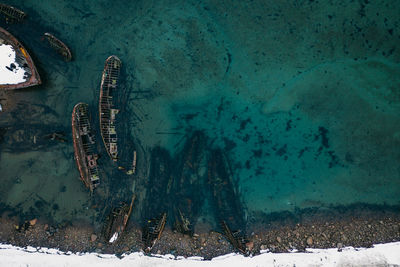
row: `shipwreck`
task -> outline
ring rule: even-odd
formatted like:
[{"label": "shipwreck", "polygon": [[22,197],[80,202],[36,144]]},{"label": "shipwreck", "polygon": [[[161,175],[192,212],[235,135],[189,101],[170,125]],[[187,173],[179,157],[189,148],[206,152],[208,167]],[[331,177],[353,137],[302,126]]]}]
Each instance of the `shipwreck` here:
[{"label": "shipwreck", "polygon": [[72,55],[70,49],[60,40],[53,35],[49,33],[44,33],[44,37],[49,43],[52,48],[59,54],[63,57],[66,62],[71,61],[72,57]]},{"label": "shipwreck", "polygon": [[244,213],[237,190],[233,184],[233,172],[227,159],[222,150],[216,149],[211,152],[211,157],[209,163],[208,176],[209,174],[209,182],[215,209],[215,216],[220,223],[224,234],[233,246],[236,249],[242,253],[247,253],[246,247],[247,239],[244,230],[245,226]]},{"label": "shipwreck", "polygon": [[21,21],[26,17],[26,13],[12,6],[0,3],[0,13],[4,16],[5,16],[7,22],[12,21]]},{"label": "shipwreck", "polygon": [[88,104],[83,103],[79,103],[74,106],[72,114],[72,133],[74,149],[74,156],[80,175],[81,180],[84,182],[85,186],[89,188],[91,192],[98,186],[100,182],[99,177],[98,171],[97,162],[98,155],[94,152],[95,146],[95,137],[92,131],[90,123],[90,118],[88,108]]},{"label": "shipwreck", "polygon": [[[0,48],[1,52],[0,56],[1,58],[0,65],[1,63],[0,78],[1,76],[0,84],[0,88],[7,89],[18,89],[32,86],[41,84],[41,80],[33,61],[26,49],[23,46],[16,38],[4,29],[0,27]],[[9,78],[11,79],[4,79]]]},{"label": "shipwreck", "polygon": [[68,141],[65,135],[66,130],[61,126],[50,126],[43,124],[30,124],[23,123],[19,124],[13,124],[5,126],[0,126],[0,139],[2,150],[12,153],[16,153],[29,151],[44,150],[44,151],[54,149],[53,145],[54,146]]},{"label": "shipwreck", "polygon": [[121,65],[121,62],[119,58],[113,55],[107,58],[105,64],[102,76],[101,84],[100,88],[99,107],[100,130],[103,142],[105,146],[107,152],[111,159],[115,162],[118,160],[118,148],[117,144],[118,140],[116,129],[116,116],[120,110],[114,108],[113,98],[118,88],[118,83]]},{"label": "shipwreck", "polygon": [[172,181],[171,164],[172,159],[168,151],[160,147],[154,147],[151,152],[151,156],[150,171],[148,181],[148,189],[146,195],[146,201],[145,218],[151,218],[159,214],[167,211],[169,207],[169,202],[168,193],[170,189]]},{"label": "shipwreck", "polygon": [[120,206],[113,208],[106,220],[105,226],[103,230],[104,236],[108,243],[112,243],[116,242],[121,235],[125,229],[128,221],[130,217],[135,198],[134,194],[129,205],[124,203]]},{"label": "shipwreck", "polygon": [[152,149],[151,156],[151,160],[148,189],[146,196],[146,206],[144,213],[145,218],[152,218],[145,222],[143,229],[143,241],[147,250],[151,250],[151,249],[155,243],[160,237],[165,225],[167,217],[167,212],[170,206],[170,200],[168,197],[171,187],[172,181],[171,165],[172,159],[167,150],[160,147],[156,147]]},{"label": "shipwreck", "polygon": [[146,251],[150,251],[156,243],[160,238],[165,226],[167,218],[167,213],[162,213],[159,217],[148,220],[143,232],[142,239],[144,243]]},{"label": "shipwreck", "polygon": [[202,131],[195,131],[185,143],[182,153],[181,160],[178,164],[177,172],[175,176],[174,185],[174,190],[177,200],[174,206],[175,227],[180,233],[193,235],[193,227],[199,215],[202,206],[204,202],[204,196],[202,190],[198,189],[203,187],[206,174],[206,166],[207,166],[205,149],[206,147],[206,137]]}]

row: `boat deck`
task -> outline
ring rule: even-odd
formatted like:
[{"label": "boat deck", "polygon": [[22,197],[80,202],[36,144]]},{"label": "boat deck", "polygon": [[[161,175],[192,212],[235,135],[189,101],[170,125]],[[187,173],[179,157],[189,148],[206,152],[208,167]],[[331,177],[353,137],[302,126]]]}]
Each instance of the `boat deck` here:
[{"label": "boat deck", "polygon": [[101,135],[108,154],[112,160],[116,162],[118,159],[118,148],[117,143],[118,139],[116,129],[116,116],[120,110],[114,108],[113,99],[114,96],[118,87],[118,81],[120,72],[121,62],[119,58],[115,56],[111,56],[106,60],[103,73],[100,91],[99,108],[99,114]]},{"label": "boat deck", "polygon": [[88,109],[88,105],[84,103],[79,103],[73,108],[72,119],[72,129],[74,148],[74,152],[75,158],[80,174],[80,178],[84,183],[86,187],[90,188],[90,191],[93,192],[94,188],[98,186],[100,183],[97,165],[97,161],[98,155],[94,152],[95,144],[95,138],[93,134],[91,129],[89,116]]}]

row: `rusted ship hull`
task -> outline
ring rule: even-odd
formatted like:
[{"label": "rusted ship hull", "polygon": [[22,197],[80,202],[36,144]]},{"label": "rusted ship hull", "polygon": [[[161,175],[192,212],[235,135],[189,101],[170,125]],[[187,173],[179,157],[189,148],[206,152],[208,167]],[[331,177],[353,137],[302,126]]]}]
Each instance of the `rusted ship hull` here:
[{"label": "rusted ship hull", "polygon": [[72,114],[72,133],[74,148],[74,156],[80,175],[81,180],[84,182],[85,186],[89,188],[91,192],[98,186],[100,182],[99,177],[97,165],[97,161],[98,155],[94,152],[95,144],[95,138],[92,132],[90,124],[90,120],[89,116],[88,105],[84,103],[79,103],[74,106]]},{"label": "rusted ship hull", "polygon": [[121,235],[125,229],[130,216],[135,198],[135,194],[132,198],[130,205],[126,204],[124,204],[119,207],[114,208],[108,217],[104,228],[104,236],[108,243],[112,243],[116,242]]},{"label": "rusted ship hull", "polygon": [[27,51],[17,39],[4,29],[0,27],[0,44],[11,45],[16,53],[16,62],[24,69],[25,73],[25,81],[20,83],[14,84],[0,84],[0,88],[9,89],[19,89],[41,84],[41,80],[32,59]]},{"label": "rusted ship hull", "polygon": [[64,59],[66,62],[71,61],[72,57],[72,55],[70,49],[60,40],[53,35],[49,33],[44,33],[44,37],[46,38],[50,45],[50,46],[54,48],[56,52],[60,54]]},{"label": "rusted ship hull", "polygon": [[10,20],[21,21],[26,17],[26,13],[16,8],[15,7],[0,3],[0,13],[4,15],[6,17],[7,21]]},{"label": "rusted ship hull", "polygon": [[118,160],[118,148],[117,144],[118,140],[116,129],[116,116],[119,110],[114,108],[113,100],[113,96],[114,96],[118,87],[118,82],[120,71],[121,66],[121,62],[119,58],[115,56],[110,56],[106,60],[101,82],[100,90],[99,105],[99,113],[101,136],[107,152],[111,159],[115,162]]},{"label": "rusted ship hull", "polygon": [[147,223],[144,229],[142,239],[144,243],[146,251],[150,251],[156,243],[160,238],[165,227],[167,217],[167,213],[163,213],[162,215],[157,218],[152,219],[147,221]]},{"label": "rusted ship hull", "polygon": [[212,151],[212,153],[208,170],[210,187],[215,208],[216,219],[221,223],[222,230],[227,238],[237,250],[243,253],[247,252],[245,244],[246,243],[245,232],[242,230],[245,226],[243,210],[237,193],[232,182],[232,171],[226,157],[220,149]]}]

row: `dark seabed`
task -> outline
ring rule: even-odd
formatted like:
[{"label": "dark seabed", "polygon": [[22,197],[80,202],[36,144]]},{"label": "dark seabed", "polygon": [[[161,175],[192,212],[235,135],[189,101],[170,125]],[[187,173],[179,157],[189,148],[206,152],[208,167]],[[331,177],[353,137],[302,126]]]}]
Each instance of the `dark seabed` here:
[{"label": "dark seabed", "polygon": [[[223,230],[219,222],[224,221],[234,230],[241,230],[249,236],[252,231],[264,231],[272,220],[291,221],[305,213],[329,210],[351,216],[349,209],[398,212],[400,205],[400,34],[400,1],[275,1],[265,0],[243,1],[224,0],[214,1],[103,1],[28,0],[24,1],[3,1],[25,11],[29,15],[22,23],[8,24],[2,19],[0,25],[19,39],[29,51],[43,80],[43,85],[12,92],[17,102],[15,108],[0,113],[0,206],[3,217],[19,217],[22,222],[34,218],[50,224],[89,224],[98,234],[110,209],[121,202],[130,202],[133,193],[136,198],[129,225],[143,227],[149,219],[168,213],[167,229],[178,229],[189,234]],[[71,130],[71,111],[77,102],[88,102],[96,132],[101,184],[92,196],[82,183],[74,160]],[[117,55],[122,61],[121,81],[119,85],[117,125],[121,150],[119,164],[113,164],[106,153],[99,133],[98,102],[100,83],[105,60],[109,55]],[[44,32],[52,33],[68,45],[73,53],[72,62],[64,62],[41,37]],[[133,151],[137,151],[137,163],[135,175],[128,175],[117,167],[129,168],[133,158]],[[63,132],[68,142],[59,142],[44,137],[54,132]],[[189,221],[188,230],[182,217]]]}]

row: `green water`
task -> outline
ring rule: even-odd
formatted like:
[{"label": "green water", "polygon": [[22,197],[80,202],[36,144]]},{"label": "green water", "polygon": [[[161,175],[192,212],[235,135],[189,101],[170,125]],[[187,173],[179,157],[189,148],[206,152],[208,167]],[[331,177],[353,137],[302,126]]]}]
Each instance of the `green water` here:
[{"label": "green water", "polygon": [[[193,130],[202,130],[208,138],[207,148],[223,148],[230,160],[240,198],[249,220],[256,215],[314,207],[325,207],[358,203],[400,205],[400,49],[399,15],[400,5],[399,1],[300,1],[103,1],[4,1],[28,12],[26,22],[14,25],[1,24],[23,42],[32,55],[44,81],[42,86],[15,92],[26,101],[21,107],[24,115],[13,114],[7,122],[12,125],[23,122],[41,124],[44,128],[56,124],[66,131],[70,143],[53,145],[47,149],[15,153],[1,150],[0,165],[0,198],[3,206],[15,211],[58,221],[82,220],[95,224],[100,222],[103,211],[97,202],[129,201],[132,190],[138,194],[138,201],[132,215],[139,225],[145,211],[151,149],[160,145],[176,158]],[[71,111],[76,102],[86,102],[91,106],[93,121],[97,123],[97,105],[101,75],[105,59],[113,53],[123,61],[121,89],[125,94],[125,105],[120,115],[121,138],[133,143],[138,150],[138,173],[133,177],[125,175],[110,163],[99,139],[102,187],[93,199],[82,184],[74,161],[70,132]],[[55,34],[69,46],[73,54],[73,61],[65,64],[40,38],[45,31]],[[213,216],[206,199],[198,223],[211,221]]]}]

